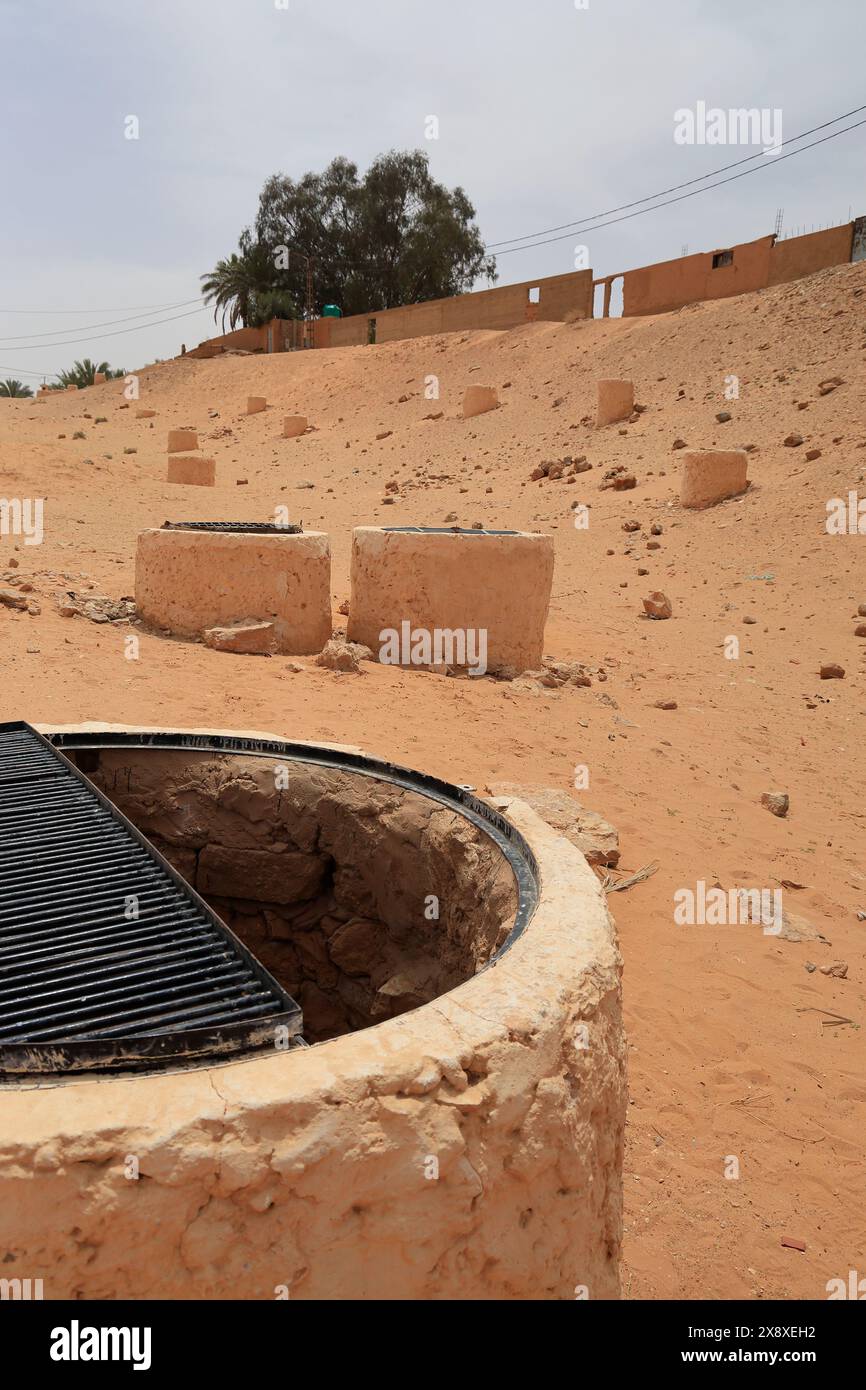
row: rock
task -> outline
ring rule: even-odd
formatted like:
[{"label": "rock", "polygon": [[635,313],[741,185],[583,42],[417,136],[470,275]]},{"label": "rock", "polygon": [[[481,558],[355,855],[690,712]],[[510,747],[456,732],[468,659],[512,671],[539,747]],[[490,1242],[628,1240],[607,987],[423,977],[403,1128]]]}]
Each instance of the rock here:
[{"label": "rock", "polygon": [[672,450],[677,450],[687,448],[687,442],[680,438],[676,438],[672,445]]},{"label": "rock", "polygon": [[835,961],[818,968],[823,975],[843,979],[847,977],[848,965],[845,961]]},{"label": "rock", "polygon": [[321,652],[316,658],[316,664],[330,670],[362,674],[360,664],[361,660],[375,660],[372,650],[362,644],[347,641],[339,637],[332,637]]},{"label": "rock", "polygon": [[643,604],[646,615],[655,620],[669,619],[672,615],[672,604],[665,594],[659,591],[654,591],[648,597],[643,599]]},{"label": "rock", "polygon": [[806,461],[813,461],[821,457],[822,453],[821,448],[813,448],[806,451],[805,457]]},{"label": "rock", "polygon": [[866,623],[861,623],[856,626],[854,630],[854,635],[858,637],[866,637]]},{"label": "rock", "polygon": [[344,599],[337,609],[339,613],[344,616],[348,616],[349,612],[349,599]]},{"label": "rock", "polygon": [[663,534],[663,528],[660,523],[654,522],[650,529],[651,535],[656,536]]},{"label": "rock", "polygon": [[622,529],[626,532],[631,533],[639,531],[641,527],[641,523],[636,520],[632,520],[622,523]]},{"label": "rock", "polygon": [[605,472],[599,490],[613,489],[618,490],[627,490],[636,486],[636,478],[628,472],[624,465],[618,465]]},{"label": "rock", "polygon": [[551,826],[562,834],[582,852],[590,864],[613,867],[619,862],[620,854],[618,831],[601,816],[585,807],[564,791],[546,786],[503,782],[490,784],[488,790],[492,797],[512,797],[525,801]]},{"label": "rock", "polygon": [[843,379],[837,376],[826,380],[819,383],[818,387],[818,391],[821,396],[829,394],[839,386],[843,384]]},{"label": "rock", "polygon": [[723,423],[729,422],[732,418],[731,413],[726,411],[721,411],[716,414],[716,422]]},{"label": "rock", "polygon": [[749,615],[744,615],[742,620],[744,624],[749,625],[755,625],[757,620],[753,616]]},{"label": "rock", "polygon": [[862,617],[866,617],[866,603],[862,603],[858,605],[858,616]]},{"label": "rock", "polygon": [[387,944],[387,933],[381,923],[358,917],[340,925],[328,941],[328,950],[330,958],[339,969],[352,976],[370,975],[383,955],[383,946]]},{"label": "rock", "polygon": [[845,675],[845,670],[837,663],[825,663],[820,668],[820,679],[842,679]]},{"label": "rock", "polygon": [[376,438],[377,441],[381,441],[388,438],[392,435],[393,431],[389,430],[386,430],[381,432],[377,433]]},{"label": "rock", "polygon": [[804,441],[803,436],[796,433],[790,433],[783,441],[785,446],[790,447],[798,447],[802,445]]},{"label": "rock", "polygon": [[761,804],[774,815],[780,818],[785,818],[788,813],[790,803],[788,794],[780,792],[766,792],[761,795]]},{"label": "rock", "polygon": [[243,654],[271,654],[276,646],[274,623],[264,621],[250,621],[226,626],[219,626],[204,630],[202,636],[205,645],[213,650]]},{"label": "rock", "polygon": [[10,608],[24,611],[27,606],[27,601],[25,597],[13,590],[0,588],[0,604]]},{"label": "rock", "polygon": [[208,844],[200,851],[197,878],[197,890],[205,895],[230,896],[237,890],[237,884],[243,884],[244,898],[257,902],[292,904],[313,898],[319,891],[329,862],[326,857],[277,847],[270,849],[229,848],[221,845]]},{"label": "rock", "polygon": [[677,701],[670,699],[665,700],[659,700],[654,703],[654,707],[663,710],[674,710],[678,708]]}]

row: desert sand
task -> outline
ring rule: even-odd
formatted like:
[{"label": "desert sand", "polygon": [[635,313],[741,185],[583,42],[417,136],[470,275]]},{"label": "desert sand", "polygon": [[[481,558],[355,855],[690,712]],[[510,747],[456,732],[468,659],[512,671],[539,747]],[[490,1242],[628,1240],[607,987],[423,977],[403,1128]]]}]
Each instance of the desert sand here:
[{"label": "desert sand", "polygon": [[[866,888],[866,785],[863,731],[866,637],[854,635],[866,597],[866,535],[827,534],[827,501],[866,487],[866,266],[854,264],[771,290],[640,319],[529,325],[512,331],[457,334],[356,349],[171,361],[141,370],[139,401],[125,401],[122,380],[34,401],[0,400],[0,497],[45,497],[44,544],[0,536],[0,586],[25,596],[34,612],[0,605],[0,717],[37,723],[85,721],[272,729],[293,738],[340,741],[479,790],[502,781],[569,791],[619,829],[622,877],[658,861],[655,875],[609,897],[625,961],[624,999],[630,1058],[622,1289],[627,1298],[823,1298],[827,1279],[845,1276],[863,1255],[866,1098],[863,1037]],[[536,680],[461,679],[363,662],[361,674],[321,669],[309,658],[238,656],[128,626],[59,613],[95,596],[132,596],[136,534],[168,520],[270,520],[276,507],[331,538],[334,630],[344,629],[352,526],[456,524],[550,532],[557,553],[545,653],[586,666],[592,684],[549,689]],[[696,885],[783,887],[785,913],[808,924],[779,938],[753,925],[676,925],[673,894]],[[701,512],[679,507],[680,440],[689,450],[749,448],[749,491]],[[190,427],[217,468],[215,489],[166,483],[166,432]],[[634,422],[593,428],[598,378],[631,378],[642,412]],[[501,407],[469,421],[461,416],[462,393],[472,383],[496,386]],[[531,482],[540,462],[585,455],[591,470]],[[655,590],[671,599],[670,621],[645,619],[641,600]],[[600,490],[603,474],[620,464],[637,477],[632,491]],[[760,803],[764,792],[786,791],[791,810],[779,818]],[[282,436],[285,415],[305,416],[313,428],[295,439]],[[572,503],[590,506],[589,528],[574,527]],[[140,632],[139,659],[126,659],[125,637]],[[248,396],[264,396],[269,408],[247,416]],[[575,766],[589,769],[589,787],[574,791]],[[844,679],[820,679],[823,664],[839,663]],[[844,979],[820,970],[836,960],[848,964]],[[424,396],[430,374],[439,378],[439,400]],[[739,399],[725,399],[730,375],[739,377]],[[740,638],[739,659],[724,654],[730,635]],[[729,1158],[739,1159],[739,1180],[724,1177]]]}]

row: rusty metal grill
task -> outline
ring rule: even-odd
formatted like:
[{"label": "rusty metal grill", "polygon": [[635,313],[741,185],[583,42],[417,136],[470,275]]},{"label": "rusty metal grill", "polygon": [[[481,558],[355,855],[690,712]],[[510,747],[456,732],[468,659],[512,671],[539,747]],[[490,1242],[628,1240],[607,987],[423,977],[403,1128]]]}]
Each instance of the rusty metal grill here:
[{"label": "rusty metal grill", "polygon": [[115,807],[53,746],[25,722],[0,724],[0,1073],[12,1075],[152,1065],[228,1054],[254,1047],[290,1046],[300,1035],[302,1011],[201,898]]}]

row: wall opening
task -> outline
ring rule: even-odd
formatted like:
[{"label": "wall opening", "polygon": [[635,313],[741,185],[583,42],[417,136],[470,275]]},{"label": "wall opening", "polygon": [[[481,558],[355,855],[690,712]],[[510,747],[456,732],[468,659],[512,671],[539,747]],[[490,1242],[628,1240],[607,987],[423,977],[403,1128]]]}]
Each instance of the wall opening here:
[{"label": "wall opening", "polygon": [[712,268],[714,269],[733,264],[733,251],[729,249],[713,253],[712,262]]},{"label": "wall opening", "polygon": [[537,306],[540,302],[540,296],[541,292],[539,287],[534,287],[528,289],[528,302]]},{"label": "wall opening", "polygon": [[367,340],[368,344],[376,344],[376,317],[368,318],[367,325]]}]

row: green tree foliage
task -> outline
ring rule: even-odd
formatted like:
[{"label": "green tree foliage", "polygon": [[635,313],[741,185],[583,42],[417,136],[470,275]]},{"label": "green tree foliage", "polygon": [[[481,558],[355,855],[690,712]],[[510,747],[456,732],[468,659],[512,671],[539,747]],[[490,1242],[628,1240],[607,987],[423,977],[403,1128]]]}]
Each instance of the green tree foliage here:
[{"label": "green tree foliage", "polygon": [[254,241],[248,228],[241,234],[238,252],[218,262],[213,271],[201,277],[204,302],[214,304],[214,320],[221,313],[223,331],[240,326],[258,327],[276,317],[290,319],[298,316],[298,310],[285,276],[266,246]]},{"label": "green tree foliage", "polygon": [[0,382],[0,397],[25,398],[29,398],[33,396],[33,391],[31,387],[22,383],[19,380],[10,378]]},{"label": "green tree foliage", "polygon": [[314,310],[320,313],[323,303],[336,302],[347,315],[468,292],[481,275],[495,281],[495,258],[487,254],[474,219],[475,210],[461,187],[450,191],[431,177],[425,152],[390,152],[377,158],[362,178],[353,162],[337,157],[321,174],[307,173],[298,182],[284,175],[273,175],[263,186],[254,228],[242,233],[239,251],[202,278],[205,297],[231,326],[268,321],[266,312],[285,295],[291,304],[293,317],[306,300],[307,256],[312,262]]},{"label": "green tree foliage", "polygon": [[95,363],[88,358],[73,362],[73,366],[58,373],[56,384],[52,383],[52,389],[60,389],[70,385],[77,385],[80,389],[94,384],[96,373],[103,373],[107,379],[116,379],[126,375],[125,369],[111,369],[107,362]]}]

